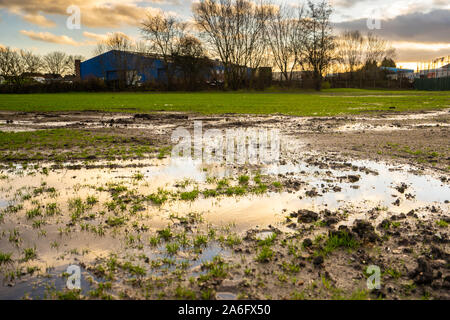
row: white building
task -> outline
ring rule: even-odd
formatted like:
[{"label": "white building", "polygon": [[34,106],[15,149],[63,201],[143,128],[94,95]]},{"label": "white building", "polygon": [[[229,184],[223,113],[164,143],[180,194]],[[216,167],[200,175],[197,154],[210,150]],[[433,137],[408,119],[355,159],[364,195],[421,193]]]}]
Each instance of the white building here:
[{"label": "white building", "polygon": [[422,70],[416,73],[415,76],[417,78],[439,78],[450,77],[450,64],[448,64],[440,68],[434,69]]}]

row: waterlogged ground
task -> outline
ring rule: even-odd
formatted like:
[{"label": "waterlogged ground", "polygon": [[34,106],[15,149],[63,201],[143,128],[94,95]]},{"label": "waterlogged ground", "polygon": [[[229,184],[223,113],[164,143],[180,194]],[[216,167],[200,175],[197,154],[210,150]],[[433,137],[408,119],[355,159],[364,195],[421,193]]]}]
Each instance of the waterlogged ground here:
[{"label": "waterlogged ground", "polygon": [[[234,116],[206,117],[188,114],[125,115],[92,113],[38,114],[2,113],[0,120],[2,160],[0,175],[0,299],[379,299],[450,299],[450,254],[449,239],[450,207],[448,109],[436,112],[317,118]],[[256,128],[279,129],[282,135],[282,151],[280,161],[272,165],[227,165],[223,163],[207,164],[192,160],[170,159],[170,133],[180,125],[191,130],[194,121],[202,121],[205,129]],[[67,290],[67,268],[73,264],[81,268],[81,290]],[[367,287],[367,269],[371,264],[380,268],[381,289],[371,290]]]}]

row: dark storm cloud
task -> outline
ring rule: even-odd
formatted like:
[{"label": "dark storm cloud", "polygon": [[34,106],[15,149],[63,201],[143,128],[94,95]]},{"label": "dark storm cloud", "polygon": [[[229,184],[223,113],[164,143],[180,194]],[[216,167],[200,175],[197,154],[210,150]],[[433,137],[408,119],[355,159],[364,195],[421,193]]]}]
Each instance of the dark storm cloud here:
[{"label": "dark storm cloud", "polygon": [[[392,19],[381,20],[381,30],[373,30],[373,32],[389,40],[398,41],[420,42],[427,43],[445,42],[446,43],[450,41],[450,10],[435,10],[428,13],[414,13],[398,16]],[[334,24],[338,30],[359,30],[363,32],[369,31],[367,24],[367,19],[360,19],[356,20],[348,21]]]}]

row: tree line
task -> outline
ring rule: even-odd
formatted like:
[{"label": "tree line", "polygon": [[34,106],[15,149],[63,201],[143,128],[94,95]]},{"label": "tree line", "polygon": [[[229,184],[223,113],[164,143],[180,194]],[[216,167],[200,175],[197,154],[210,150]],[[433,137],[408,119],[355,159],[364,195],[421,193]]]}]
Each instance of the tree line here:
[{"label": "tree line", "polygon": [[[135,43],[122,33],[116,33],[98,44],[95,53],[99,54],[110,50],[129,51],[158,56],[164,65],[167,81],[167,89],[171,89],[180,76],[195,89],[205,71],[212,68],[211,64],[216,58],[222,67],[224,87],[234,90],[253,86],[257,74],[261,67],[270,67],[281,74],[281,80],[287,86],[293,82],[295,72],[306,71],[311,76],[315,90],[320,90],[326,73],[335,71],[354,73],[361,69],[386,64],[394,64],[395,52],[385,40],[371,33],[364,34],[358,31],[346,31],[339,35],[335,35],[331,19],[333,8],[327,0],[299,2],[295,5],[275,4],[269,0],[199,0],[192,6],[193,22],[187,22],[167,13],[149,14],[141,23],[140,30],[143,40]],[[28,51],[15,51],[8,48],[0,49],[0,74],[11,76],[26,72],[36,72],[40,70],[60,74],[73,72],[73,63],[75,57],[56,52],[40,57]],[[127,73],[128,78],[134,74]]]},{"label": "tree line", "polygon": [[81,56],[66,55],[66,53],[58,51],[52,52],[42,56],[35,54],[29,50],[14,50],[9,47],[0,48],[0,75],[8,79],[12,82],[16,84],[20,83],[26,75],[42,73],[42,72],[53,75],[63,75],[74,74],[74,70],[75,60],[79,59],[80,60],[85,59]]},{"label": "tree line", "polygon": [[[295,5],[275,4],[268,0],[251,1],[247,0],[201,0],[193,5],[194,31],[189,37],[196,40],[197,51],[219,59],[224,68],[225,86],[233,90],[252,85],[253,76],[249,76],[248,66],[253,73],[263,66],[269,66],[281,73],[281,78],[285,84],[290,85],[293,80],[294,73],[300,71],[308,71],[311,75],[315,89],[321,90],[324,75],[333,70],[352,72],[371,66],[379,66],[384,62],[394,64],[395,52],[387,41],[371,33],[363,34],[358,31],[347,31],[335,36],[331,20],[333,9],[328,0],[300,2]],[[151,15],[143,23],[141,29],[153,52],[160,54],[168,62],[170,58],[180,54],[180,45],[186,37],[186,23],[168,15]]]},{"label": "tree line", "polygon": [[233,90],[252,85],[254,74],[261,66],[269,66],[281,71],[287,83],[292,80],[292,73],[296,70],[310,70],[313,76],[315,89],[320,90],[324,73],[334,61],[335,43],[330,17],[333,11],[328,1],[323,0],[318,3],[309,0],[305,5],[300,1],[296,7],[284,5],[276,5],[267,0],[252,1],[246,0],[201,0],[193,4],[194,34],[186,35],[186,23],[178,20],[174,17],[162,14],[148,16],[141,26],[141,30],[151,49],[162,56],[169,70],[168,59],[179,54],[180,40],[197,37],[198,52],[208,52],[210,56],[219,59],[223,67],[225,86]]}]

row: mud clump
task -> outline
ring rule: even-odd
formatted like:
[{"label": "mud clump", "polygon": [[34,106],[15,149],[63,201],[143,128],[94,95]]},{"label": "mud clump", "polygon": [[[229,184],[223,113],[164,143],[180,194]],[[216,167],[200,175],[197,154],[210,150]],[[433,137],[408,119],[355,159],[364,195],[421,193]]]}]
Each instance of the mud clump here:
[{"label": "mud clump", "polygon": [[354,183],[358,182],[361,178],[361,176],[359,175],[349,175],[340,177],[339,178],[340,181],[344,181],[344,180],[349,182],[350,183]]},{"label": "mud clump", "polygon": [[337,218],[335,217],[326,217],[323,221],[325,225],[329,227],[334,225],[338,223],[339,222]]},{"label": "mud clump", "polygon": [[302,185],[302,182],[297,180],[290,179],[284,183],[285,187],[289,190],[291,189],[295,191],[299,191]]},{"label": "mud clump", "polygon": [[312,240],[308,238],[307,238],[303,240],[302,245],[306,248],[308,248],[312,246],[313,244]]},{"label": "mud clump", "polygon": [[363,220],[356,220],[352,228],[352,232],[353,232],[358,235],[359,238],[365,241],[372,242],[376,242],[379,238],[377,234],[376,235],[375,230],[371,223],[367,221]]},{"label": "mud clump", "polygon": [[299,223],[300,222],[307,223],[311,223],[317,221],[319,218],[319,214],[315,212],[308,210],[303,210],[303,209],[296,212],[291,213],[291,217],[293,218],[297,218]]},{"label": "mud clump", "polygon": [[135,121],[136,119],[143,120],[166,120],[164,119],[173,120],[186,120],[190,117],[188,115],[180,114],[135,114],[134,117]]},{"label": "mud clump", "polygon": [[416,284],[423,285],[430,284],[433,280],[433,271],[430,264],[425,258],[422,257],[417,260],[418,265],[416,269],[410,274],[410,278],[413,279]]},{"label": "mud clump", "polygon": [[358,175],[348,175],[347,178],[349,182],[354,183],[358,182],[359,181],[361,177]]},{"label": "mud clump", "polygon": [[321,196],[317,191],[316,189],[312,189],[307,191],[306,190],[305,195],[308,197],[312,198],[316,197]]},{"label": "mud clump", "polygon": [[324,261],[324,260],[323,256],[320,255],[316,257],[313,260],[313,262],[314,266],[319,267],[323,265]]},{"label": "mud clump", "polygon": [[401,184],[395,187],[395,188],[399,193],[404,194],[404,192],[408,189],[408,185],[405,183],[401,183]]}]

